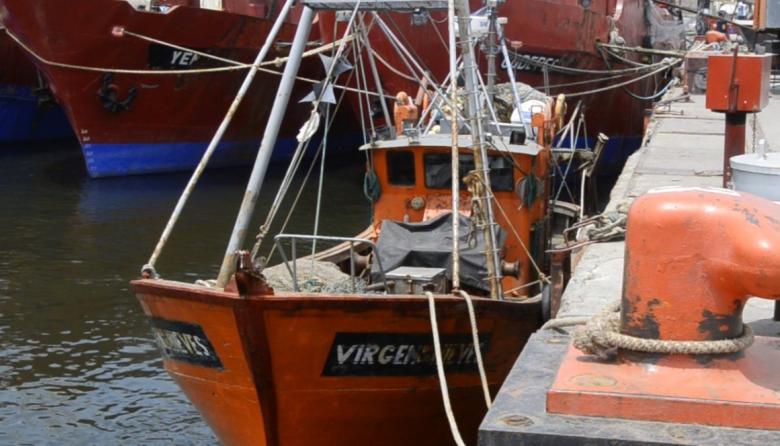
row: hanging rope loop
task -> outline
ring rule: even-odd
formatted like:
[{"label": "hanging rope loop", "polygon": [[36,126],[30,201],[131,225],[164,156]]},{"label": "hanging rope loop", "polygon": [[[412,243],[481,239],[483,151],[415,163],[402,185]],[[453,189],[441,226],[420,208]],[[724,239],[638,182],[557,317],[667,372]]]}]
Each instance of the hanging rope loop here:
[{"label": "hanging rope loop", "polygon": [[601,359],[613,359],[619,349],[648,353],[677,354],[688,354],[695,355],[736,353],[750,347],[754,340],[754,335],[749,326],[745,325],[743,334],[737,338],[718,340],[696,341],[685,341],[650,339],[627,335],[620,332],[620,304],[615,304],[608,307],[603,311],[586,322],[584,326],[574,332],[573,337],[573,346],[584,353],[594,355]]}]

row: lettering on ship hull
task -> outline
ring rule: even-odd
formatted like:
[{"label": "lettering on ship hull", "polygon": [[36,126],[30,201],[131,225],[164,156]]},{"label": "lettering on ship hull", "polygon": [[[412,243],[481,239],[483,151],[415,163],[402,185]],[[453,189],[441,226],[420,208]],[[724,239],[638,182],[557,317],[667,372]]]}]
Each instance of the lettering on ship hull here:
[{"label": "lettering on ship hull", "polygon": [[211,368],[223,369],[223,366],[212,345],[201,326],[194,324],[157,318],[150,318],[153,334],[164,357],[173,360]]},{"label": "lettering on ship hull", "polygon": [[[337,333],[335,337],[323,371],[323,376],[419,376],[434,375],[436,371],[434,348],[431,333]],[[477,371],[476,358],[471,334],[450,334],[441,336],[442,357],[447,373],[469,373]],[[490,333],[480,334],[480,346],[483,356],[489,351]]]},{"label": "lettering on ship hull", "polygon": [[[518,53],[514,54],[510,54],[510,58],[515,71],[538,72],[542,72],[542,66],[539,64],[555,65],[560,62],[560,58],[552,56],[533,54],[527,54]],[[507,59],[503,58],[501,65],[502,69],[506,70],[507,66]]]},{"label": "lettering on ship hull", "polygon": [[148,58],[149,67],[159,69],[184,69],[192,67],[201,57],[194,52],[181,50],[158,44],[149,45]]}]

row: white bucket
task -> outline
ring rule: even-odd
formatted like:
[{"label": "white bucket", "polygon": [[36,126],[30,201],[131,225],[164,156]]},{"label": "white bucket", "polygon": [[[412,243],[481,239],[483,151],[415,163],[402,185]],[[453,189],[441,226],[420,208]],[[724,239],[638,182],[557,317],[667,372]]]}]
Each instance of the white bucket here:
[{"label": "white bucket", "polygon": [[762,154],[752,154],[738,155],[731,158],[730,163],[732,170],[732,179],[736,190],[750,193],[774,201],[780,201],[780,153],[774,152]]}]

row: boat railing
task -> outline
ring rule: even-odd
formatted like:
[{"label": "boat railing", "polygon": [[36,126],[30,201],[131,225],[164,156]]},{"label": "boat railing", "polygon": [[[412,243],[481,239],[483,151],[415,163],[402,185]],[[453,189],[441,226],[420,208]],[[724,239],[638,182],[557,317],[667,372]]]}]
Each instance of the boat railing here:
[{"label": "boat railing", "polygon": [[[383,283],[386,290],[388,285],[385,272],[378,254],[378,249],[375,243],[369,239],[356,237],[345,237],[314,235],[290,234],[279,234],[274,237],[274,243],[292,279],[293,285],[293,289],[296,293],[300,291],[297,275],[297,255],[296,246],[298,241],[302,241],[315,242],[320,241],[341,243],[346,244],[349,248],[349,261],[350,269],[351,289],[353,293],[357,292],[357,282],[355,255],[355,245],[370,246],[376,260]],[[281,242],[283,240],[289,240],[292,259],[289,259]]]}]

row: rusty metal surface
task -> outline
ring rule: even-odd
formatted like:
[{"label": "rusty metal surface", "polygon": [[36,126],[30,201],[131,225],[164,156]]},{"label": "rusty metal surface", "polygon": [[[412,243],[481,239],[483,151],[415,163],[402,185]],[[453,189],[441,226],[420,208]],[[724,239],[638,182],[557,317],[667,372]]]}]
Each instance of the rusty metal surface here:
[{"label": "rusty metal surface", "polygon": [[[480,427],[479,446],[540,445],[560,446],[577,445],[604,445],[617,446],[650,445],[759,445],[780,444],[780,431],[727,428],[699,425],[628,420],[548,414],[546,410],[546,394],[554,379],[562,359],[569,345],[569,336],[551,330],[537,332],[532,336],[498,394],[491,409]],[[780,333],[777,326],[762,331]]]},{"label": "rusty metal surface", "polygon": [[719,189],[695,188],[668,188],[655,190],[637,199],[630,209],[627,226],[624,287],[622,298],[621,330],[623,334],[648,339],[688,341],[731,339],[743,334],[741,314],[746,301],[752,296],[777,299],[780,294],[780,256],[776,255],[780,242],[780,207],[770,201],[745,193]]},{"label": "rusty metal surface", "polygon": [[692,423],[731,427],[780,430],[780,375],[776,374],[780,366],[780,342],[777,338],[757,337],[753,346],[738,354],[704,358],[680,355],[646,357],[639,361],[597,361],[573,348],[568,351],[547,398],[547,410],[554,413],[604,417]]}]

